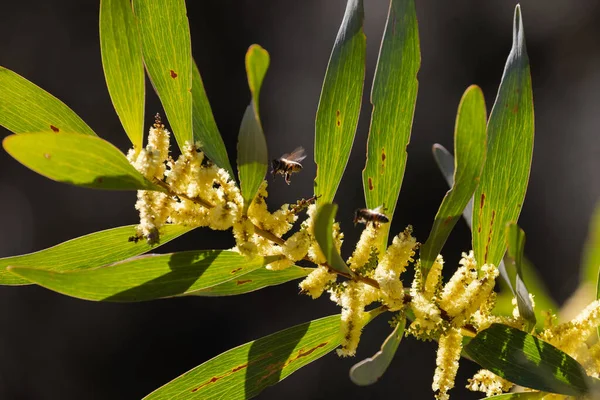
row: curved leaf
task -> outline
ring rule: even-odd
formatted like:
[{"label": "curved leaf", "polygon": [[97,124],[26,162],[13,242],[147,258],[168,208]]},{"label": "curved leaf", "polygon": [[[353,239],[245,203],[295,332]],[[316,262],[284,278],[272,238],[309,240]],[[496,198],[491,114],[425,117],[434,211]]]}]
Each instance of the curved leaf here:
[{"label": "curved leaf", "polygon": [[518,385],[537,390],[574,396],[582,395],[588,392],[588,378],[583,367],[567,354],[547,343],[533,336],[514,328],[499,324],[492,324],[490,328],[482,331],[466,345],[465,350],[473,360],[486,369]]},{"label": "curved leaf", "polygon": [[348,0],[345,12],[330,58],[324,80],[316,116],[315,131],[315,162],[317,166],[317,172],[314,184],[314,193],[318,196],[317,203],[324,204],[332,202],[347,164],[353,143],[358,121],[361,105],[365,73],[366,39],[363,29],[364,12],[362,0]]},{"label": "curved leaf", "polygon": [[325,204],[320,206],[315,216],[314,229],[315,238],[329,265],[334,270],[351,275],[352,272],[342,258],[335,246],[333,238],[333,224],[337,210],[337,205],[333,204]]},{"label": "curved leaf", "polygon": [[201,143],[202,150],[208,158],[218,166],[227,170],[232,178],[234,176],[224,143],[215,121],[210,104],[207,97],[199,70],[195,62],[192,64],[192,96],[193,106],[192,111],[194,140]]},{"label": "curved leaf", "polygon": [[600,203],[599,203],[593,213],[590,223],[588,235],[585,244],[581,272],[581,282],[593,287],[597,287],[597,298],[600,298],[600,281],[597,279],[600,272]]},{"label": "curved leaf", "polygon": [[106,265],[139,255],[156,248],[190,231],[195,228],[178,225],[165,225],[160,228],[160,243],[155,245],[148,244],[146,240],[131,240],[135,237],[137,225],[129,225],[96,232],[67,241],[46,249],[32,253],[4,258],[0,258],[0,285],[20,285],[31,284],[31,282],[7,271],[6,266],[16,265],[43,269],[60,272],[89,269]]},{"label": "curved leaf", "polygon": [[[187,372],[146,396],[143,400],[159,400],[176,398],[180,400],[200,399],[205,400],[219,399],[236,400],[253,398],[266,388],[279,382],[297,370],[327,354],[340,345],[340,315],[333,315],[289,328],[229,350]],[[381,313],[381,309],[375,309],[369,313],[369,322]]]},{"label": "curved leaf", "polygon": [[258,45],[251,45],[246,54],[246,68],[249,87],[252,95],[252,99],[243,116],[238,139],[238,155],[237,162],[240,186],[246,209],[250,206],[267,172],[268,160],[267,146],[259,115],[259,95],[263,80],[269,65],[269,55],[267,51]]},{"label": "curved leaf", "polygon": [[0,66],[0,115],[0,125],[16,134],[47,131],[56,132],[74,132],[96,136],[93,130],[73,111],[61,101],[31,82],[12,71]]},{"label": "curved leaf", "polygon": [[101,268],[70,272],[58,272],[39,269],[27,268],[15,265],[8,267],[9,271],[39,285],[62,294],[86,300],[117,302],[136,302],[181,295],[220,284],[257,269],[277,259],[277,257],[256,257],[250,260],[236,252],[216,250],[202,250],[158,255],[152,254],[135,258]]},{"label": "curved leaf", "polygon": [[185,0],[133,0],[133,8],[139,27],[144,60],[149,77],[162,104],[174,135],[180,148],[187,142],[193,141],[192,120],[192,66],[191,43]]},{"label": "curved leaf", "polygon": [[[528,290],[523,280],[523,273],[522,269],[524,253],[525,239],[525,232],[515,223],[509,223],[506,228],[507,246],[508,250],[504,258],[504,277],[516,297],[519,314],[527,323],[526,331],[530,331],[536,326],[536,318]],[[512,272],[508,273],[509,269]]]},{"label": "curved leaf", "polygon": [[141,46],[138,28],[131,6],[131,0],[100,0],[100,43],[103,69],[109,93],[116,112],[137,153],[143,146],[145,80]]},{"label": "curved leaf", "polygon": [[402,318],[391,333],[382,344],[381,349],[373,356],[361,361],[353,366],[350,371],[350,379],[356,384],[360,386],[366,386],[376,383],[383,375],[392,361],[395,355],[397,349],[403,336],[406,322],[406,318]]},{"label": "curved leaf", "polygon": [[245,274],[227,282],[211,287],[194,292],[188,293],[188,295],[211,297],[237,295],[249,293],[266,287],[278,285],[307,276],[313,269],[311,268],[303,268],[296,266],[292,266],[283,270],[273,271],[263,268]]},{"label": "curved leaf", "polygon": [[534,134],[534,114],[530,70],[526,47],[520,8],[517,4],[514,15],[513,44],[507,61],[497,97],[488,122],[488,141],[486,162],[481,177],[481,181],[475,193],[475,208],[473,212],[473,247],[479,266],[488,263],[498,266],[506,250],[506,223],[517,221],[522,207],[527,187],[532,157]]},{"label": "curved leaf", "polygon": [[100,189],[119,190],[155,190],[160,191],[164,190],[146,179],[130,164],[126,158],[118,149],[108,142],[95,136],[72,133],[60,133],[31,133],[7,136],[3,141],[3,147],[11,156],[24,165],[39,174],[56,181],[77,186]]},{"label": "curved leaf", "polygon": [[427,276],[428,271],[443,247],[450,233],[471,199],[479,182],[481,171],[484,164],[486,148],[486,110],[484,97],[480,88],[473,85],[466,90],[459,105],[456,121],[454,139],[456,156],[453,160],[456,164],[452,179],[453,185],[445,196],[435,217],[434,223],[428,238],[420,252],[421,265],[423,276]]},{"label": "curved leaf", "polygon": [[[371,94],[373,110],[367,149],[367,159],[363,174],[363,182],[366,206],[371,209],[382,206],[386,209],[386,215],[392,218],[395,210],[404,174],[407,157],[406,147],[409,143],[418,88],[417,74],[420,67],[420,50],[417,21],[414,0],[391,0]],[[390,224],[383,224],[379,252],[385,251]]]},{"label": "curved leaf", "polygon": [[522,392],[520,393],[510,393],[488,397],[484,399],[503,400],[541,400],[550,393],[544,392]]}]

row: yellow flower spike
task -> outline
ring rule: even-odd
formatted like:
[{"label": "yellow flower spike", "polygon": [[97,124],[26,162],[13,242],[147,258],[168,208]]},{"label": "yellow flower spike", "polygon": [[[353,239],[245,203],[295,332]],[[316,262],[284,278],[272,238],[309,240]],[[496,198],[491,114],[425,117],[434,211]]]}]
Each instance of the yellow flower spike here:
[{"label": "yellow flower spike", "polygon": [[368,224],[362,232],[359,240],[351,257],[347,261],[350,268],[355,271],[364,266],[369,261],[372,247],[377,247],[377,230],[373,224]]},{"label": "yellow flower spike", "polygon": [[439,302],[439,306],[451,315],[455,315],[462,304],[458,304],[458,300],[461,299],[468,285],[477,278],[476,264],[473,258],[473,252],[471,251],[467,256],[466,252],[462,254],[463,258],[460,262],[461,266],[457,269],[451,278],[442,290]]},{"label": "yellow flower spike", "polygon": [[288,258],[293,261],[297,261],[303,258],[307,253],[310,246],[310,238],[307,232],[303,230],[300,230],[287,239],[282,247],[283,254]]},{"label": "yellow flower spike", "polygon": [[249,257],[255,256],[258,252],[258,248],[256,244],[253,240],[254,236],[255,228],[252,222],[246,217],[242,217],[237,221],[233,224],[233,234],[236,241],[236,246],[240,253]]},{"label": "yellow flower spike", "polygon": [[454,317],[452,322],[456,327],[460,327],[464,325],[480,307],[484,303],[488,300],[495,286],[495,278],[499,275],[499,271],[495,266],[487,264],[481,267],[482,278],[471,282],[460,299],[457,300],[454,304],[455,307],[449,310],[445,310],[449,316]]},{"label": "yellow flower spike", "polygon": [[362,330],[368,319],[368,314],[363,311],[365,305],[362,301],[361,290],[359,283],[352,281],[347,281],[344,290],[340,297],[340,302],[342,306],[341,327],[342,340],[341,341],[341,348],[337,350],[337,354],[341,357],[354,356],[359,343]]},{"label": "yellow flower spike", "polygon": [[300,289],[304,292],[309,294],[313,299],[320,297],[325,290],[327,285],[337,279],[337,275],[334,273],[330,273],[328,268],[323,266],[319,266],[310,273],[299,285]]},{"label": "yellow flower spike", "polygon": [[439,345],[436,360],[436,368],[433,381],[432,386],[436,399],[441,400],[445,400],[449,399],[448,391],[454,387],[455,380],[459,365],[458,361],[462,350],[462,337],[458,328],[450,328],[447,332],[440,336],[439,341]]},{"label": "yellow flower spike", "polygon": [[427,300],[433,300],[439,288],[441,280],[441,275],[443,267],[444,261],[442,256],[439,254],[429,271],[424,287],[424,295]]},{"label": "yellow flower spike", "polygon": [[199,227],[204,226],[208,226],[210,219],[209,209],[200,206],[186,199],[180,199],[180,202],[173,203],[171,213],[169,220],[171,223],[179,225]]},{"label": "yellow flower spike", "polygon": [[502,394],[503,392],[507,392],[513,385],[512,383],[494,374],[490,370],[481,369],[472,378],[468,380],[469,384],[465,387],[472,391],[477,391],[484,392],[489,397]]}]

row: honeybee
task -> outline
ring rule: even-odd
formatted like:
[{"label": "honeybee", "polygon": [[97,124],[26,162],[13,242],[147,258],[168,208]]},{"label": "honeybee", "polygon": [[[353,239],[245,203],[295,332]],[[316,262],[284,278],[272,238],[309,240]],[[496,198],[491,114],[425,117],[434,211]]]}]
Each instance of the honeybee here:
[{"label": "honeybee", "polygon": [[302,170],[302,165],[300,162],[306,157],[304,154],[304,150],[301,146],[292,151],[291,153],[282,155],[279,159],[272,160],[272,169],[271,173],[274,175],[280,174],[284,176],[286,182],[289,186],[290,182],[290,178],[292,173],[296,173]]},{"label": "honeybee", "polygon": [[355,210],[354,220],[353,221],[355,225],[358,223],[362,223],[366,224],[370,222],[377,226],[381,223],[389,223],[390,221],[388,217],[383,213],[384,209],[381,205],[373,210],[365,208]]}]

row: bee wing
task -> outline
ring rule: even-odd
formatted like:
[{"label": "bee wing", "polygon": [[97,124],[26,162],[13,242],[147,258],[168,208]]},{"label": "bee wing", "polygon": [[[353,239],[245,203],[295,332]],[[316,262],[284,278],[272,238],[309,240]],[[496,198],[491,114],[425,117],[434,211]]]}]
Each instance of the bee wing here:
[{"label": "bee wing", "polygon": [[386,208],[382,205],[379,206],[372,210],[372,211],[386,215],[385,214]]},{"label": "bee wing", "polygon": [[303,147],[299,147],[295,149],[289,154],[285,154],[285,155],[281,157],[284,158],[288,160],[289,161],[298,162],[298,163],[305,159],[307,157],[304,153],[304,149]]}]

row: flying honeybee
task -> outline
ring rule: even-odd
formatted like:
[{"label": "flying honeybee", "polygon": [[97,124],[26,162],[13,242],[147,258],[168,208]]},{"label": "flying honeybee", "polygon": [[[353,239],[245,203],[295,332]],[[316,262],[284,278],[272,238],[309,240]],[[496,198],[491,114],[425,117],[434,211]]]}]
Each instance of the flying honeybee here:
[{"label": "flying honeybee", "polygon": [[275,175],[280,174],[284,176],[286,182],[289,186],[290,182],[290,178],[292,173],[296,173],[302,170],[302,165],[300,162],[306,157],[304,154],[304,150],[301,146],[292,151],[291,153],[282,155],[279,159],[272,160],[272,174]]},{"label": "flying honeybee", "polygon": [[367,223],[371,222],[376,225],[380,223],[389,223],[390,221],[388,217],[382,212],[384,209],[381,205],[373,210],[365,208],[355,210],[354,220],[354,224],[361,223],[367,224]]}]

